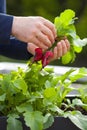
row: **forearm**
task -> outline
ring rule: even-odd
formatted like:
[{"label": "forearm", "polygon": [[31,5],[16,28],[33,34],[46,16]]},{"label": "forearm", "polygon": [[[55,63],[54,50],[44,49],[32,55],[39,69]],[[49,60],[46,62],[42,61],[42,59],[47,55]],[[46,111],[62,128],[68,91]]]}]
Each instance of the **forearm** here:
[{"label": "forearm", "polygon": [[14,59],[23,60],[27,60],[31,58],[32,57],[32,53],[31,55],[27,50],[27,43],[22,42],[14,38],[11,38],[9,43],[4,43],[6,44],[1,43],[0,46],[0,55],[1,55]]}]

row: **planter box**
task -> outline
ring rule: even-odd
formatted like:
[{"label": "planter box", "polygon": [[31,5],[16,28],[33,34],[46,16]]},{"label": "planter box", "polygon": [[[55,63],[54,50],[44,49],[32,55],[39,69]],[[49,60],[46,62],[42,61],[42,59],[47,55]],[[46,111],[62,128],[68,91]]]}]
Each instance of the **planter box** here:
[{"label": "planter box", "polygon": [[[68,118],[60,117],[55,117],[55,120],[53,124],[50,128],[46,129],[47,130],[82,130],[80,129],[73,124]],[[11,64],[7,63],[9,64],[5,63],[5,64],[2,63],[0,67],[1,71],[1,73],[8,73],[12,70],[16,70],[18,66],[22,67],[23,68],[25,68],[25,64],[22,65],[24,66],[21,66],[18,62],[18,64],[11,63],[13,64],[9,63]],[[6,122],[6,117],[0,117],[0,130],[6,130],[7,123]],[[64,73],[66,72],[64,71],[68,71],[66,70],[71,68],[58,67],[54,67],[54,71],[56,74],[60,74],[60,75]],[[69,94],[71,95],[69,97],[72,101],[73,97],[74,99],[76,94],[77,96],[77,92],[75,91]],[[26,126],[25,125],[23,119],[21,119],[23,126],[23,130],[31,130]]]},{"label": "planter box", "polygon": [[[67,118],[60,117],[56,117],[54,122],[52,126],[49,128],[45,130],[82,130],[78,128]],[[0,130],[6,130],[6,118],[4,117],[0,117]],[[27,127],[26,127],[22,119],[23,126],[23,130],[31,130]]]}]

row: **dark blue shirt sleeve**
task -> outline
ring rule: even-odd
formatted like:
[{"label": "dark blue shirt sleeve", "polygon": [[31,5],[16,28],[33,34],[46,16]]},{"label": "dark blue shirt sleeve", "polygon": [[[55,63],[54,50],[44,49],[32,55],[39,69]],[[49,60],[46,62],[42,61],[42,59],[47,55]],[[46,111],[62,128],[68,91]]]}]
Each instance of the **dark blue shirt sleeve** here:
[{"label": "dark blue shirt sleeve", "polygon": [[21,60],[27,60],[33,55],[31,54],[27,51],[27,43],[25,43],[16,39],[16,38],[11,37],[11,32],[12,28],[13,18],[15,16],[7,15],[6,12],[6,0],[0,0],[0,55],[1,55],[11,58]]},{"label": "dark blue shirt sleeve", "polygon": [[6,13],[6,0],[0,0],[0,13]]},{"label": "dark blue shirt sleeve", "polygon": [[27,50],[27,43],[22,42],[18,40],[17,39],[12,37],[11,39],[10,37],[10,42],[8,43],[3,44],[2,42],[0,45],[0,55],[2,55],[13,59],[24,60],[28,60],[32,57],[32,53],[31,55]]},{"label": "dark blue shirt sleeve", "polygon": [[12,16],[5,14],[0,13],[0,55],[2,55],[10,58],[22,60],[27,60],[33,55],[31,54],[27,51],[27,43],[25,43],[16,39],[16,38],[11,37],[11,31],[13,19],[13,16]]},{"label": "dark blue shirt sleeve", "polygon": [[8,15],[6,14],[0,13],[0,43],[8,43],[10,39],[11,32],[13,19],[13,16]]}]

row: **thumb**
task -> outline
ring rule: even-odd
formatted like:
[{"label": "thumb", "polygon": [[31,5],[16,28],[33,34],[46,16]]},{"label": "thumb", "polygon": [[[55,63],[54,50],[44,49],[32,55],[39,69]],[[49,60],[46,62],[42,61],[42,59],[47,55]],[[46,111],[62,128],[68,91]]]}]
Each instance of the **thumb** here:
[{"label": "thumb", "polygon": [[33,55],[35,55],[35,49],[39,47],[32,43],[27,43],[27,48],[28,52],[32,54]]}]

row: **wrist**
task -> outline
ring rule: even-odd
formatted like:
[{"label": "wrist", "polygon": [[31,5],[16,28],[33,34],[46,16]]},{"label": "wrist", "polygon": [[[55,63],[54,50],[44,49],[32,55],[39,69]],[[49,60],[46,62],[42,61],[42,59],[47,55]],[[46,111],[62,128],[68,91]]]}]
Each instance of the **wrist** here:
[{"label": "wrist", "polygon": [[12,27],[12,31],[11,32],[12,36],[15,36],[16,37],[18,30],[19,17],[14,16],[13,19]]}]

